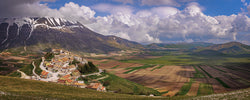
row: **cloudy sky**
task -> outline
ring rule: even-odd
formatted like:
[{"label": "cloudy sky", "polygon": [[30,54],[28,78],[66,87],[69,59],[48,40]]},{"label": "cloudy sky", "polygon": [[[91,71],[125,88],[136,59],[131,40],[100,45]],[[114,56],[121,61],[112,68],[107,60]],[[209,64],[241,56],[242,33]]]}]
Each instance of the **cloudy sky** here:
[{"label": "cloudy sky", "polygon": [[92,30],[104,35],[115,35],[130,40],[145,44],[152,43],[164,43],[187,42],[203,42],[222,43],[232,41],[237,41],[250,44],[250,0],[0,0],[0,17],[15,17],[36,16],[57,17],[80,22]]}]

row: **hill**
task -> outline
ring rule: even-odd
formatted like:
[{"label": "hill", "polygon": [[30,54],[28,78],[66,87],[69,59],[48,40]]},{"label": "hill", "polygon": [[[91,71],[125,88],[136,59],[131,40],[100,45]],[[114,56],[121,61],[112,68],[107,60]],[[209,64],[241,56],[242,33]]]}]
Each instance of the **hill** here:
[{"label": "hill", "polygon": [[[213,51],[213,55],[214,53],[215,55],[219,53],[228,54],[238,55],[239,54],[250,54],[250,46],[243,44],[239,42],[230,42],[222,44],[217,44],[210,46],[201,48],[197,48],[195,51],[195,54],[204,54],[209,51]],[[211,54],[211,53],[212,52],[208,53]]]},{"label": "hill", "polygon": [[194,55],[201,56],[205,55],[206,56],[221,56],[226,55],[222,53],[214,50],[202,50],[197,52],[191,53]]},{"label": "hill", "polygon": [[125,49],[138,48],[143,47],[138,43],[134,42],[114,36],[105,36],[92,31],[83,25],[81,23],[67,20],[60,18],[34,17],[32,18],[28,17],[26,18],[4,18],[0,19],[0,44],[1,42],[0,50],[19,47],[23,48],[23,50],[37,51],[42,50],[46,48],[62,48],[73,51],[95,52],[96,53],[106,53],[112,51],[119,51]]},{"label": "hill", "polygon": [[181,49],[189,49],[197,47],[205,47],[213,45],[212,43],[198,42],[195,42],[191,43],[177,43],[173,44],[159,43],[155,43],[145,46],[152,49],[153,48],[166,48]]},{"label": "hill", "polygon": [[131,99],[147,99],[148,97],[119,94],[104,92],[99,92],[94,90],[78,88],[74,87],[61,85],[53,83],[42,82],[40,81],[28,80],[17,78],[8,77],[0,76],[0,80],[4,80],[5,81],[0,81],[0,98],[5,99],[61,99],[59,100],[66,99],[111,99],[109,98],[118,99],[126,99],[124,98]]},{"label": "hill", "polygon": [[0,81],[0,99],[9,100],[9,99],[14,100],[22,100],[26,99],[39,100],[44,99],[48,100],[55,99],[66,100],[70,99],[81,100],[85,99],[89,100],[94,99],[103,99],[101,100],[110,99],[131,99],[138,100],[167,99],[181,100],[186,99],[215,99],[219,98],[224,99],[238,99],[247,100],[248,97],[249,99],[249,93],[250,89],[249,88],[247,89],[239,90],[227,93],[219,94],[215,94],[203,96],[191,97],[187,96],[183,96],[171,97],[172,98],[166,97],[149,97],[134,95],[120,94],[104,92],[99,92],[94,90],[77,88],[76,87],[66,86],[58,84],[52,83],[43,82],[39,81],[29,80],[17,78],[2,76],[0,76],[0,80],[4,80],[5,81]]}]

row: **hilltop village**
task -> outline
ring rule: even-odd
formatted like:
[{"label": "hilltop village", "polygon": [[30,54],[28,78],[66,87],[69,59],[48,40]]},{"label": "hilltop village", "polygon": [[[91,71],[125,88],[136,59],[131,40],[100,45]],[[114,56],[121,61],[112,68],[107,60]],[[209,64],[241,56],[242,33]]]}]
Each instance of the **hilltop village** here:
[{"label": "hilltop village", "polygon": [[[88,83],[87,85],[83,79],[85,77],[93,75],[100,75],[103,71],[100,69],[99,69],[92,64],[92,62],[89,62],[85,59],[68,51],[60,49],[52,49],[52,52],[48,52],[43,58],[42,56],[42,62],[41,60],[40,66],[35,66],[33,63],[34,68],[33,70],[33,74],[34,76],[25,79],[31,79],[49,82],[53,82],[65,85],[78,87],[81,88],[86,88],[93,89],[99,91],[106,91],[106,89],[101,83],[97,81]],[[84,73],[85,72],[80,72],[82,71],[80,67],[86,67],[86,65],[90,66],[91,68],[91,65],[95,67],[95,71]],[[39,67],[42,71],[39,76],[35,71],[34,71],[36,67]]]}]

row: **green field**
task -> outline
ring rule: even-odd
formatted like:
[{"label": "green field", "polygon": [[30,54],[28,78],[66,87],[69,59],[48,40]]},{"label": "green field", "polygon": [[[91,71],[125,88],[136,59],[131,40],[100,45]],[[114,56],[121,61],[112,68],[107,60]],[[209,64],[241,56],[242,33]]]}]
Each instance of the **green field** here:
[{"label": "green field", "polygon": [[150,94],[159,95],[161,94],[157,91],[151,88],[146,87],[142,85],[136,83],[119,77],[109,73],[107,73],[105,74],[109,76],[109,77],[100,81],[105,82],[109,84],[107,87],[107,88],[109,91],[113,91],[117,93],[129,94],[140,95],[148,95]]},{"label": "green field", "polygon": [[218,78],[215,78],[217,81],[223,85],[223,87],[228,88],[230,88],[228,85]]},{"label": "green field", "polygon": [[249,63],[250,61],[250,57],[246,56],[247,57],[235,56],[223,56],[225,55],[217,56],[200,56],[189,54],[169,54],[158,58],[140,59],[124,59],[119,61],[123,62],[134,63],[151,64],[155,64],[170,65],[222,65],[234,63]]},{"label": "green field", "polygon": [[194,78],[204,78],[207,77],[194,66],[192,67],[195,69],[196,73],[194,73]]},{"label": "green field", "polygon": [[144,69],[155,66],[156,65],[150,65],[152,64],[148,65],[150,64],[145,64],[145,65],[137,67],[130,67],[125,69],[129,71],[124,72],[124,74],[127,74],[136,70],[143,69]]},{"label": "green field", "polygon": [[187,94],[191,87],[193,82],[194,82],[194,78],[193,80],[191,77],[189,82],[184,84],[180,90],[176,95],[176,96],[181,95],[182,95],[182,96]]},{"label": "green field", "polygon": [[212,94],[213,93],[213,89],[211,84],[201,83],[200,83],[197,95],[199,96],[200,95],[205,95]]},{"label": "green field", "polygon": [[155,69],[159,69],[163,67],[165,65],[159,65],[159,66],[152,69],[151,71],[154,71]]},{"label": "green field", "polygon": [[213,78],[209,73],[199,66],[198,67],[210,77],[208,78]]},{"label": "green field", "polygon": [[121,65],[117,65],[113,67],[110,69],[114,69],[120,66]]}]

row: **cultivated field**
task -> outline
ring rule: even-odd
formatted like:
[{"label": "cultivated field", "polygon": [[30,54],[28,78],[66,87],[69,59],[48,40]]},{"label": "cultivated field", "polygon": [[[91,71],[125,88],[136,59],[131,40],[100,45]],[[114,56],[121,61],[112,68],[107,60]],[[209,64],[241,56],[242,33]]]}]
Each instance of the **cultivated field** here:
[{"label": "cultivated field", "polygon": [[206,65],[184,66],[169,65],[151,64],[131,63],[121,62],[113,60],[108,59],[102,60],[98,60],[88,59],[89,61],[93,61],[99,68],[104,69],[120,77],[130,80],[148,87],[156,89],[161,92],[163,96],[182,96],[186,95],[188,96],[205,95],[215,93],[222,93],[230,91],[250,87],[250,80],[249,76],[250,72],[244,67],[229,67],[234,69],[230,69],[225,66],[210,66]]}]

